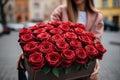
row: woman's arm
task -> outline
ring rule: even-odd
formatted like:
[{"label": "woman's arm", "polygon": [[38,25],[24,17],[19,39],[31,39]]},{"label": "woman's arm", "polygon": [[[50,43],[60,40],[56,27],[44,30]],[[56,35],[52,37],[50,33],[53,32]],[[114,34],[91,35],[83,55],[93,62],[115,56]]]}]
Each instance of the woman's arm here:
[{"label": "woman's arm", "polygon": [[91,30],[92,34],[93,32],[97,38],[96,41],[101,41],[101,38],[103,34],[104,29],[104,25],[103,18],[104,18],[102,14],[100,13],[98,13],[97,22],[95,27],[94,25],[92,29]]},{"label": "woman's arm", "polygon": [[24,58],[23,52],[21,52],[18,58],[16,65],[17,69],[20,67],[23,69],[24,69],[24,67],[21,62],[21,59],[25,59]]},{"label": "woman's arm", "polygon": [[62,5],[61,5],[57,7],[52,13],[50,17],[50,21],[52,21],[56,20],[61,21],[61,17],[62,13],[61,8],[62,10]]},{"label": "woman's arm", "polygon": [[[97,25],[92,28],[91,30],[92,34],[93,32],[97,38],[96,41],[100,41],[101,43],[101,38],[103,34],[104,29],[104,25],[103,18],[104,18],[102,14],[100,13],[98,13]],[[98,80],[98,75],[100,68],[100,63],[98,59],[96,60],[96,64],[94,70],[95,71],[91,74],[90,78],[86,79],[89,80]]]}]

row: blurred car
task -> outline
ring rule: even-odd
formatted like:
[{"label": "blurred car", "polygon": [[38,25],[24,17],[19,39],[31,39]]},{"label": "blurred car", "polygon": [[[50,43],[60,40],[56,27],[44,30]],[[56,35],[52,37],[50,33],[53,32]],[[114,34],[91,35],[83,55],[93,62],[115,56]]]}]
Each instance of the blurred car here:
[{"label": "blurred car", "polygon": [[119,27],[115,25],[115,24],[111,22],[106,19],[104,19],[104,30],[117,31],[119,31]]},{"label": "blurred car", "polygon": [[3,34],[10,34],[11,33],[11,29],[7,26],[3,26]]},{"label": "blurred car", "polygon": [[8,26],[3,26],[0,22],[0,35],[5,34],[9,34],[11,32],[10,28],[6,27]]},{"label": "blurred car", "polygon": [[24,27],[28,27],[33,26],[37,23],[34,22],[25,22],[23,23]]},{"label": "blurred car", "polygon": [[24,27],[24,25],[20,23],[8,23],[7,26],[12,30],[18,31],[20,29]]},{"label": "blurred car", "polygon": [[0,33],[1,35],[3,31],[3,27],[1,23],[0,25]]}]

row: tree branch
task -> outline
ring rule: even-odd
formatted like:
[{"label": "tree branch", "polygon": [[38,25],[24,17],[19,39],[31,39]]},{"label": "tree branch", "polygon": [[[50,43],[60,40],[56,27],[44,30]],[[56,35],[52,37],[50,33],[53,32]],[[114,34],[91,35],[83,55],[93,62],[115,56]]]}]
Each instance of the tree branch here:
[{"label": "tree branch", "polygon": [[2,4],[5,5],[8,1],[9,0],[4,0],[6,1]]},{"label": "tree branch", "polygon": [[2,0],[0,0],[0,6],[2,4]]},{"label": "tree branch", "polygon": [[9,1],[7,0],[0,0],[0,6],[2,6],[7,5],[5,4]]}]

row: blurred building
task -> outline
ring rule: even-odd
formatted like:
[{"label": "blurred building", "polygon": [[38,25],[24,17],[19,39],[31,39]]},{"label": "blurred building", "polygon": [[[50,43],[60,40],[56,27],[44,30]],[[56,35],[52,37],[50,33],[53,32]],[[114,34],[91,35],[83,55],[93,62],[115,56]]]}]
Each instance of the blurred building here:
[{"label": "blurred building", "polygon": [[15,18],[14,14],[15,10],[14,9],[15,5],[14,4],[14,0],[8,0],[7,5],[6,3],[4,10],[5,8],[6,18],[7,22],[15,22]]},{"label": "blurred building", "polygon": [[104,14],[105,18],[106,18],[111,21],[117,26],[120,26],[120,0],[98,0],[98,6],[97,6],[100,11]]},{"label": "blurred building", "polygon": [[63,1],[66,1],[64,0],[29,0],[29,4],[30,14],[30,21],[39,21],[48,20],[50,16],[50,15],[55,8],[59,5],[63,3]]},{"label": "blurred building", "polygon": [[15,20],[16,22],[20,22],[29,21],[29,0],[15,0],[14,4],[15,2],[14,6],[15,4],[14,11],[15,9],[14,17],[15,15]]},{"label": "blurred building", "polygon": [[[50,15],[57,6],[61,4],[65,4],[66,0],[8,0],[8,2],[5,6],[6,19],[8,23],[10,22],[14,23],[15,22],[19,23],[29,21],[39,21],[37,22],[42,21],[49,20],[50,16]],[[1,16],[0,18],[1,20]]]}]

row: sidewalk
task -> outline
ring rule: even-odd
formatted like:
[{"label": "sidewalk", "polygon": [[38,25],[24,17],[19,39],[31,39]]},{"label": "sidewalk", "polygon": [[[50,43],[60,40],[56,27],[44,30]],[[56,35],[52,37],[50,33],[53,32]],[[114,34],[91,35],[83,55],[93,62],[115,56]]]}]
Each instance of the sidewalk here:
[{"label": "sidewalk", "polygon": [[119,75],[120,77],[120,64],[119,66],[120,58],[120,32],[104,32],[103,39],[102,40],[104,45],[107,49],[107,52],[104,56],[102,61],[100,61],[100,66],[101,64],[100,69],[100,75],[99,73],[100,80],[120,80]]}]

